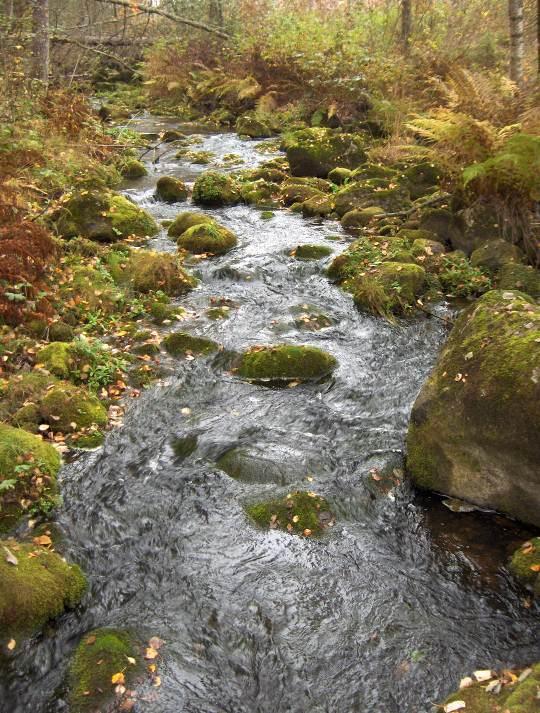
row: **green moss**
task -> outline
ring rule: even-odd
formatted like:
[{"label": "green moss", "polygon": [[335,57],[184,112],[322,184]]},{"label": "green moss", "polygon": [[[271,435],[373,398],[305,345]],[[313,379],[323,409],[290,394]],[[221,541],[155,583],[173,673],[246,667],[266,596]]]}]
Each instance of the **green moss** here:
[{"label": "green moss", "polygon": [[281,185],[281,198],[284,204],[289,206],[298,203],[302,203],[313,198],[318,198],[322,200],[326,199],[325,194],[315,187],[286,181]]},{"label": "green moss", "polygon": [[[75,267],[72,274],[72,280],[62,285],[60,293],[64,305],[68,303],[75,306],[69,307],[63,314],[74,314],[77,320],[85,322],[90,313],[100,312],[105,315],[109,315],[119,311],[122,307],[125,299],[123,294],[113,282],[111,277],[100,270],[85,265],[85,267]],[[123,259],[119,253],[110,253],[117,256],[117,262],[121,263]]]},{"label": "green moss", "polygon": [[219,307],[213,307],[207,310],[206,311],[206,316],[210,319],[215,321],[217,320],[228,319],[230,316],[230,307],[226,306]]},{"label": "green moss", "polygon": [[495,272],[506,263],[519,263],[525,261],[525,257],[520,248],[502,239],[495,239],[486,243],[472,252],[470,260],[473,266],[482,268],[491,273]]},{"label": "green moss", "polygon": [[154,236],[159,232],[159,228],[152,216],[122,195],[112,195],[108,215],[112,223],[112,228],[116,236],[120,238],[126,238],[133,235],[141,237]]},{"label": "green moss", "polygon": [[144,164],[140,161],[132,158],[133,159],[128,159],[123,162],[120,167],[120,172],[123,178],[128,179],[137,179],[146,176],[148,172]]},{"label": "green moss", "polygon": [[265,528],[286,530],[292,534],[308,536],[321,534],[333,520],[328,502],[321,496],[311,492],[295,491],[283,498],[255,504],[246,507],[246,511],[250,518],[259,526]]},{"label": "green moss", "polygon": [[180,131],[172,129],[162,132],[161,137],[161,141],[164,143],[171,143],[176,141],[180,141],[186,139],[186,135]]},{"label": "green moss", "polygon": [[318,331],[332,325],[332,319],[323,313],[306,310],[304,305],[301,305],[299,309],[298,308],[293,310],[297,316],[295,319],[295,324],[298,329],[309,331]]},{"label": "green moss", "polygon": [[356,305],[377,314],[388,317],[393,314],[400,314],[409,310],[415,306],[417,298],[422,294],[426,280],[426,274],[424,269],[417,265],[388,261],[372,269],[364,274],[358,274],[344,283],[344,288],[352,293]]},{"label": "green moss", "polygon": [[262,211],[260,215],[261,219],[266,220],[271,220],[274,216],[275,218],[275,213],[272,211],[267,211],[269,210],[265,211]]},{"label": "green moss", "polygon": [[434,234],[436,239],[446,245],[457,247],[459,242],[463,240],[465,226],[461,218],[445,208],[425,209],[420,218],[419,228]]},{"label": "green moss", "polygon": [[532,587],[540,581],[540,537],[536,537],[526,542],[519,548],[514,553],[511,559],[509,567],[513,575],[522,583]]},{"label": "green moss", "polygon": [[75,337],[74,328],[62,321],[55,321],[48,325],[48,340],[52,342],[69,342]]},{"label": "green moss", "polygon": [[363,181],[376,178],[380,179],[384,179],[388,182],[397,180],[399,173],[396,169],[379,164],[367,163],[356,169],[352,174],[350,178],[353,182]]},{"label": "green moss", "polygon": [[72,344],[65,342],[53,342],[37,352],[37,359],[39,363],[43,365],[45,369],[55,376],[68,379],[75,363],[72,353]]},{"label": "green moss", "polygon": [[407,466],[417,485],[505,512],[531,524],[539,524],[540,501],[537,490],[530,484],[537,483],[540,448],[535,428],[540,418],[540,391],[535,375],[540,368],[540,356],[536,340],[540,338],[540,309],[521,293],[489,291],[458,318],[434,370],[424,386],[414,406],[407,442],[408,450]]},{"label": "green moss", "polygon": [[145,294],[159,289],[166,294],[172,296],[182,295],[188,292],[197,284],[197,280],[184,269],[181,261],[177,256],[145,250],[141,250],[134,253],[127,261],[121,277],[134,291]]},{"label": "green moss", "polygon": [[[385,212],[393,213],[409,208],[411,204],[409,193],[403,186],[397,186],[384,188],[379,186],[374,185],[368,181],[350,183],[335,194],[335,210],[341,216],[352,210],[366,208],[375,206],[381,208]],[[373,181],[378,179],[369,179]]]},{"label": "green moss", "polygon": [[22,429],[0,424],[0,485],[0,531],[4,532],[16,524],[28,508],[47,511],[56,503],[56,476],[61,466],[61,459],[56,449],[38,437]]},{"label": "green moss", "polygon": [[330,215],[334,209],[334,205],[332,199],[325,195],[321,196],[315,196],[306,200],[302,204],[302,212],[305,217],[325,217]]},{"label": "green moss", "polygon": [[108,423],[107,411],[97,397],[71,384],[65,383],[55,386],[46,393],[40,404],[40,413],[45,422],[49,424],[57,431],[68,433],[92,426],[104,426]]},{"label": "green moss", "polygon": [[310,380],[323,378],[332,372],[337,366],[337,362],[334,357],[320,349],[308,346],[279,345],[254,347],[242,354],[237,374],[244,378],[257,381],[302,380]]},{"label": "green moss", "polygon": [[351,210],[344,214],[341,219],[341,224],[344,229],[353,232],[357,230],[368,226],[376,216],[384,214],[384,210],[378,206],[371,206],[366,208]]},{"label": "green moss", "polygon": [[485,271],[480,268],[472,266],[471,262],[459,251],[442,255],[436,263],[434,268],[441,288],[444,294],[456,297],[467,297],[481,295],[490,289],[491,285],[491,280]]},{"label": "green moss", "polygon": [[167,302],[160,300],[154,300],[147,306],[147,310],[151,317],[153,322],[159,325],[168,322],[177,321],[184,311],[182,307],[176,307]]},{"label": "green moss", "polygon": [[[102,628],[91,631],[83,637],[76,650],[69,668],[67,680],[71,713],[85,713],[102,709],[115,700],[115,686],[112,682],[112,677],[118,673],[123,673],[125,678],[124,686],[129,689],[134,683],[142,668],[141,653],[130,633],[124,630]],[[136,661],[135,665],[131,664],[130,658]]]},{"label": "green moss", "polygon": [[319,128],[308,128],[288,134],[283,141],[283,147],[286,152],[292,174],[298,176],[313,176],[325,178],[334,169],[338,167],[352,169],[366,161],[363,137],[357,135],[335,132],[329,129]]},{"label": "green moss", "polygon": [[182,235],[185,231],[194,226],[206,223],[214,223],[214,219],[210,216],[203,213],[187,211],[179,214],[169,227],[168,236],[177,238]]},{"label": "green moss", "polygon": [[524,265],[516,263],[507,263],[502,266],[498,272],[495,279],[497,287],[504,290],[518,290],[529,295],[535,299],[540,299],[540,272],[532,266]]},{"label": "green moss", "polygon": [[5,421],[11,419],[26,404],[34,404],[39,401],[42,395],[51,384],[55,383],[56,380],[45,374],[35,371],[29,372],[22,372],[11,377],[4,385],[0,386],[0,421]]},{"label": "green moss", "polygon": [[280,188],[279,184],[272,183],[262,180],[252,181],[243,184],[241,188],[241,196],[243,201],[249,205],[254,205],[258,207],[273,207],[277,205],[275,196],[279,194]]},{"label": "green moss", "polygon": [[3,540],[0,549],[8,548],[18,561],[17,567],[8,563],[5,556],[0,557],[0,629],[6,641],[13,638],[19,643],[20,639],[39,631],[48,621],[60,615],[67,608],[73,607],[79,602],[86,588],[86,580],[78,566],[68,564],[56,553],[35,545],[19,543],[14,540]]},{"label": "green moss", "polygon": [[424,162],[409,167],[404,172],[402,180],[405,182],[413,200],[417,199],[434,192],[437,188],[442,176],[442,170],[433,163]]},{"label": "green moss", "polygon": [[337,167],[329,172],[328,177],[329,180],[338,185],[342,185],[346,183],[351,177],[353,172],[349,169],[342,167]]},{"label": "green moss", "polygon": [[290,254],[292,256],[298,259],[311,260],[319,260],[332,254],[332,250],[328,246],[322,245],[308,245],[306,244],[297,246]]},{"label": "green moss", "polygon": [[72,437],[71,442],[75,447],[83,449],[92,449],[97,448],[102,445],[105,439],[105,436],[103,432],[96,429],[87,433],[77,434]]},{"label": "green moss", "polygon": [[192,198],[195,204],[212,206],[233,205],[240,202],[241,198],[238,184],[231,176],[212,171],[203,174],[195,181]]},{"label": "green moss", "polygon": [[261,167],[250,172],[249,175],[250,180],[255,181],[262,180],[269,183],[279,184],[287,179],[287,173],[279,168]]},{"label": "green moss", "polygon": [[239,117],[236,123],[236,130],[239,135],[247,136],[251,138],[269,138],[273,133],[265,122],[252,115],[244,115]]},{"label": "green moss", "polygon": [[165,349],[172,355],[177,357],[191,355],[207,355],[219,350],[219,345],[211,340],[191,335],[185,332],[177,332],[168,335],[163,342]]},{"label": "green moss", "polygon": [[415,240],[420,240],[437,241],[437,237],[435,233],[428,230],[420,229],[400,228],[396,235],[396,237],[403,240],[412,245]]},{"label": "green moss", "polygon": [[216,255],[220,255],[227,252],[237,245],[237,239],[234,233],[219,224],[206,222],[187,229],[178,239],[177,243],[179,247],[195,254],[210,253]]},{"label": "green moss", "polygon": [[188,190],[184,182],[175,177],[169,176],[163,176],[158,179],[156,186],[155,195],[157,197],[165,202],[170,203],[185,201],[189,195]]}]

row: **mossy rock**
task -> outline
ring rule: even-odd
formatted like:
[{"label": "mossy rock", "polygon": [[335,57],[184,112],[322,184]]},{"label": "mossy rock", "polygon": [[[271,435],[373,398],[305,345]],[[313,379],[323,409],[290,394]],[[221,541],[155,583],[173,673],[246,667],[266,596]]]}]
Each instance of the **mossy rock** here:
[{"label": "mossy rock", "polygon": [[182,141],[186,139],[186,135],[178,130],[171,129],[169,130],[165,130],[161,135],[161,141],[164,143],[172,143],[178,141]]},{"label": "mossy rock", "polygon": [[210,216],[206,214],[198,212],[188,211],[179,214],[171,224],[168,230],[168,234],[170,237],[177,238],[181,236],[185,231],[194,226],[206,223],[215,223],[214,219]]},{"label": "mossy rock", "polygon": [[351,177],[353,172],[350,169],[342,167],[337,167],[329,172],[328,179],[333,183],[337,185],[342,185],[346,183]]},{"label": "mossy rock", "polygon": [[417,240],[424,240],[440,242],[437,238],[436,234],[431,231],[420,229],[400,228],[396,234],[396,238],[400,239],[405,241],[411,245]]},{"label": "mossy rock", "polygon": [[168,353],[176,357],[184,356],[206,356],[219,350],[219,345],[214,341],[201,337],[197,337],[186,332],[176,332],[168,335],[164,340],[163,344]]},{"label": "mossy rock", "polygon": [[[5,642],[13,638],[17,642],[37,632],[50,620],[60,615],[68,608],[73,608],[80,600],[86,589],[86,579],[78,566],[69,564],[57,553],[33,544],[21,543],[14,540],[2,540],[0,546],[3,554],[0,558],[0,629]],[[6,561],[5,547],[18,561],[16,566]]]},{"label": "mossy rock", "polygon": [[497,273],[496,278],[496,284],[498,289],[507,290],[518,290],[529,295],[536,300],[540,299],[540,271],[531,266],[515,263],[508,263],[503,265]]},{"label": "mossy rock", "polygon": [[222,226],[214,222],[215,223],[203,223],[187,229],[177,240],[178,247],[194,254],[200,254],[209,253],[215,255],[222,255],[229,251],[237,245],[237,237],[233,232]]},{"label": "mossy rock", "polygon": [[0,497],[0,532],[5,532],[15,525],[23,516],[27,507],[40,511],[49,511],[56,503],[57,488],[56,477],[61,465],[61,459],[57,450],[37,436],[22,429],[0,424],[0,481],[3,485]]},{"label": "mossy rock", "polygon": [[124,295],[113,282],[111,278],[107,279],[101,271],[89,266],[80,266],[73,269],[72,279],[61,286],[60,293],[63,305],[75,303],[75,307],[68,307],[64,309],[63,314],[64,318],[71,314],[75,315],[75,320],[86,322],[87,313],[100,311],[103,315],[109,315],[121,310],[125,299]]},{"label": "mossy rock", "polygon": [[276,196],[278,196],[280,191],[280,185],[261,180],[243,183],[241,190],[241,196],[243,201],[249,205],[254,205],[258,207],[274,207],[277,205]]},{"label": "mossy rock", "polygon": [[532,588],[536,595],[540,597],[540,537],[535,537],[524,543],[513,554],[509,564],[509,568],[512,574],[524,585]]},{"label": "mossy rock", "polygon": [[285,205],[290,206],[296,203],[302,203],[313,198],[318,198],[322,200],[326,199],[327,197],[324,193],[315,187],[294,183],[287,181],[281,185],[281,191],[280,193],[281,199]]},{"label": "mossy rock", "polygon": [[315,196],[307,200],[302,203],[302,212],[305,217],[327,217],[334,211],[334,205],[332,199],[326,195],[321,196]]},{"label": "mossy rock", "polygon": [[95,257],[102,256],[105,252],[107,248],[94,241],[87,238],[79,237],[74,237],[65,242],[62,246],[65,253],[79,255],[83,257]]},{"label": "mossy rock", "polygon": [[230,307],[226,306],[222,306],[218,307],[213,307],[208,309],[205,313],[208,318],[214,321],[216,321],[230,318]]},{"label": "mossy rock", "polygon": [[384,214],[384,209],[378,206],[371,206],[366,208],[350,210],[341,217],[341,224],[344,229],[348,231],[354,232],[369,225],[378,215]]},{"label": "mossy rock", "polygon": [[105,242],[113,242],[133,235],[141,237],[156,235],[159,230],[158,226],[152,217],[145,211],[130,201],[124,195],[102,192],[82,191],[71,196],[57,213],[55,219],[56,228],[61,236],[66,238],[78,236]]},{"label": "mossy rock", "polygon": [[262,167],[254,170],[249,174],[251,180],[254,181],[262,180],[269,183],[280,184],[288,178],[288,176],[286,172],[278,168]]},{"label": "mossy rock", "polygon": [[74,356],[72,352],[72,344],[68,342],[53,342],[38,351],[36,357],[39,364],[42,364],[45,369],[55,376],[60,378],[69,379],[75,363]]},{"label": "mossy rock", "polygon": [[208,171],[197,178],[194,184],[192,198],[194,203],[201,205],[214,206],[235,205],[241,201],[240,189],[237,183],[231,176],[213,171]]},{"label": "mossy rock", "polygon": [[389,213],[397,212],[409,208],[411,205],[410,197],[407,189],[402,186],[396,186],[391,188],[387,188],[375,186],[364,181],[357,183],[350,183],[335,194],[335,209],[338,215],[342,216],[352,210],[366,208],[375,206],[380,208]]},{"label": "mossy rock", "polygon": [[410,250],[412,256],[416,259],[418,263],[424,266],[429,266],[435,263],[441,255],[446,254],[446,247],[441,243],[435,240],[417,239],[413,241]]},{"label": "mossy rock", "polygon": [[488,692],[486,684],[475,683],[454,693],[447,698],[444,704],[445,706],[456,701],[462,701],[466,706],[462,709],[468,713],[538,713],[538,690],[540,686],[540,662],[530,667],[530,673],[520,682],[520,671],[516,672],[516,681],[511,685],[501,685],[501,690],[497,694]]},{"label": "mossy rock", "polygon": [[144,250],[140,250],[132,254],[127,261],[121,277],[122,281],[135,291],[144,294],[159,290],[170,296],[179,296],[185,294],[197,285],[197,280],[185,270],[179,257],[170,254]]},{"label": "mossy rock", "polygon": [[525,262],[525,256],[523,252],[519,247],[508,242],[502,239],[495,239],[483,244],[483,245],[472,252],[471,257],[471,264],[476,267],[480,267],[493,274],[506,263],[521,263]]},{"label": "mossy rock", "polygon": [[260,449],[252,448],[235,448],[226,451],[217,461],[216,465],[231,477],[237,480],[251,484],[258,483],[274,483],[278,485],[286,485],[298,478],[298,471],[291,472],[283,463],[277,462]]},{"label": "mossy rock", "polygon": [[457,249],[462,245],[465,228],[463,221],[460,217],[448,210],[443,208],[434,208],[424,210],[419,221],[419,229],[428,231],[435,235],[435,238],[447,246]]},{"label": "mossy rock", "polygon": [[523,293],[493,290],[485,294],[459,317],[431,375],[423,387],[413,409],[409,430],[407,467],[416,485],[504,512],[532,525],[540,525],[540,442],[537,436],[537,425],[540,419],[540,381],[535,377],[540,371],[540,308]]},{"label": "mossy rock", "polygon": [[479,201],[459,212],[460,227],[462,231],[456,231],[452,237],[452,249],[461,250],[470,257],[472,252],[486,243],[501,237],[501,224],[499,216],[500,206],[496,199]]},{"label": "mossy rock", "polygon": [[414,308],[418,297],[423,293],[426,281],[426,271],[419,265],[400,262],[388,261],[372,269],[364,274],[358,274],[344,283],[344,288],[351,293],[357,306],[378,315],[388,317],[394,314],[402,314]]},{"label": "mossy rock", "polygon": [[188,198],[189,192],[184,182],[177,178],[172,176],[161,176],[156,183],[155,196],[161,200],[168,203],[172,203],[185,201]]},{"label": "mossy rock", "polygon": [[242,354],[236,373],[241,377],[250,380],[264,382],[301,380],[317,380],[329,375],[337,367],[337,361],[333,356],[322,350],[315,347],[288,345],[277,345],[275,346],[258,346],[250,349]]},{"label": "mossy rock", "polygon": [[272,136],[272,132],[268,125],[263,121],[252,115],[244,115],[239,117],[236,123],[236,132],[242,136],[247,136],[254,139],[268,138]]},{"label": "mossy rock", "polygon": [[[70,665],[67,678],[68,696],[71,713],[90,713],[96,711],[111,711],[116,708],[115,686],[112,682],[112,677],[118,673],[123,673],[125,681],[123,685],[129,689],[133,686],[142,669],[141,652],[130,633],[124,630],[108,628],[100,628],[89,632],[83,637],[76,649]],[[135,659],[135,664],[130,663],[129,659]]]},{"label": "mossy rock", "polygon": [[292,256],[298,259],[307,260],[320,260],[332,254],[332,250],[328,246],[322,245],[314,245],[304,244],[296,247],[290,254]]},{"label": "mossy rock", "polygon": [[18,411],[26,405],[37,403],[50,385],[55,383],[57,380],[48,375],[37,371],[30,371],[15,374],[3,385],[0,386],[0,421],[6,421],[11,420]]},{"label": "mossy rock", "polygon": [[107,411],[99,399],[88,392],[69,383],[64,382],[56,385],[51,389],[47,391],[39,406],[41,417],[45,423],[50,424],[53,430],[68,433],[93,426],[106,426],[108,420]]},{"label": "mossy rock", "polygon": [[301,304],[290,309],[295,318],[295,324],[297,328],[306,331],[318,331],[332,325],[333,321],[330,317],[323,313],[318,311],[316,307],[306,304]]},{"label": "mossy rock", "polygon": [[385,179],[389,183],[397,180],[400,175],[399,171],[391,167],[373,163],[366,163],[351,173],[350,180],[353,182],[359,182],[371,179]]},{"label": "mossy rock", "polygon": [[311,536],[318,536],[335,522],[328,503],[323,497],[312,492],[295,491],[282,498],[255,504],[246,507],[247,514],[256,524],[265,529],[280,529],[296,535]]},{"label": "mossy rock", "polygon": [[434,164],[430,162],[422,162],[405,169],[402,180],[405,182],[413,200],[423,197],[432,193],[437,189],[443,174],[442,170]]},{"label": "mossy rock", "polygon": [[140,161],[136,159],[128,159],[122,163],[120,168],[120,172],[123,178],[130,180],[137,179],[146,176],[148,172],[144,164]]},{"label": "mossy rock", "polygon": [[67,342],[73,340],[75,333],[73,327],[62,321],[56,321],[49,324],[47,332],[48,340],[52,342],[58,341]]},{"label": "mossy rock", "polygon": [[176,321],[184,310],[180,307],[176,307],[167,302],[160,300],[154,300],[146,308],[154,323],[158,325],[168,322]]},{"label": "mossy rock", "polygon": [[333,191],[333,186],[331,181],[322,178],[314,177],[303,177],[293,176],[287,179],[287,183],[295,185],[299,185],[308,186],[316,189],[323,193],[331,194]]},{"label": "mossy rock", "polygon": [[286,136],[283,143],[292,174],[296,176],[312,176],[326,178],[331,170],[339,167],[353,169],[366,161],[363,138],[359,135],[336,132],[330,129],[320,128],[311,128],[293,132]]}]

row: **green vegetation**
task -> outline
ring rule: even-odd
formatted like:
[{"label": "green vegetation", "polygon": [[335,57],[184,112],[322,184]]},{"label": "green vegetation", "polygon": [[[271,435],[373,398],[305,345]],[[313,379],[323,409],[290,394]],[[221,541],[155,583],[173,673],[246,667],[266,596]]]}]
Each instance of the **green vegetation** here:
[{"label": "green vegetation", "polygon": [[214,222],[205,222],[189,228],[181,234],[177,241],[178,247],[195,254],[200,254],[207,253],[215,255],[220,255],[227,252],[237,245],[237,239],[234,233],[222,226]]},{"label": "green vegetation", "polygon": [[260,527],[284,530],[292,534],[301,535],[306,537],[320,535],[325,529],[333,524],[334,520],[328,503],[323,497],[311,492],[295,491],[283,498],[255,504],[246,507],[246,511],[250,518]]},{"label": "green vegetation", "polygon": [[290,254],[292,256],[298,259],[309,260],[319,260],[332,254],[332,250],[328,246],[322,245],[312,245],[304,244],[296,247]]},{"label": "green vegetation", "polygon": [[206,223],[213,223],[214,221],[212,217],[203,213],[192,212],[186,212],[180,213],[168,228],[168,234],[170,237],[177,238],[181,236],[185,231],[194,226]]},{"label": "green vegetation", "polygon": [[335,358],[322,350],[315,347],[287,345],[277,345],[275,346],[259,346],[253,347],[242,355],[236,373],[243,378],[255,381],[270,381],[317,380],[329,375],[338,366]]},{"label": "green vegetation", "polygon": [[157,181],[155,194],[160,199],[168,203],[172,203],[185,201],[189,194],[188,190],[184,182],[177,178],[170,176],[162,176]]},{"label": "green vegetation", "polygon": [[[449,704],[458,700],[464,702],[467,711],[474,713],[491,713],[496,710],[495,706],[508,713],[535,713],[538,707],[537,691],[540,684],[540,664],[535,664],[523,672],[518,671],[508,681],[502,673],[499,679],[500,683],[500,692],[496,694],[486,691],[486,684],[474,683],[470,686],[462,689],[451,695],[444,703]],[[496,676],[492,676],[491,682],[497,684]],[[524,678],[520,675],[522,672],[525,676]]]},{"label": "green vegetation", "polygon": [[168,335],[163,342],[165,348],[171,355],[176,356],[207,355],[219,350],[219,345],[211,340],[191,335],[185,332],[176,332]]},{"label": "green vegetation", "polygon": [[535,537],[521,545],[513,554],[509,564],[509,568],[513,575],[523,584],[532,588],[536,596],[540,596],[540,537]]},{"label": "green vegetation", "polygon": [[228,175],[218,173],[213,171],[209,171],[201,175],[195,182],[193,189],[193,202],[200,205],[211,206],[233,205],[240,202],[240,190],[238,185],[232,177]]}]

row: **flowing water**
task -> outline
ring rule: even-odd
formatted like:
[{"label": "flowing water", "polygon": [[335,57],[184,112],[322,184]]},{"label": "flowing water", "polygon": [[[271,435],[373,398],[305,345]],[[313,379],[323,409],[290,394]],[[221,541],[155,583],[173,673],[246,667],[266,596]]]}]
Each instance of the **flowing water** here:
[{"label": "flowing water", "polygon": [[[14,673],[0,690],[2,713],[55,713],[68,710],[60,689],[69,657],[82,633],[95,626],[131,627],[145,637],[156,635],[164,640],[160,688],[151,690],[135,710],[167,713],[428,713],[469,671],[490,666],[513,666],[539,659],[536,604],[524,606],[524,592],[515,587],[501,565],[522,534],[507,521],[488,514],[455,514],[442,507],[438,499],[415,494],[406,481],[396,484],[369,471],[376,467],[398,473],[410,409],[447,333],[444,322],[423,316],[394,325],[355,310],[350,297],[328,282],[322,271],[327,261],[302,262],[287,254],[299,243],[327,244],[338,254],[349,242],[336,223],[308,220],[284,210],[265,221],[254,207],[239,206],[212,211],[216,218],[237,233],[240,245],[227,255],[199,262],[194,269],[201,279],[200,287],[179,301],[188,311],[188,319],[174,327],[217,340],[225,349],[215,357],[174,362],[170,376],[129,406],[124,425],[111,433],[102,449],[81,455],[62,470],[63,507],[58,516],[67,557],[79,563],[88,574],[91,590],[78,611],[64,615],[51,634],[25,647],[14,660]],[[242,382],[229,372],[228,352],[278,342],[316,345],[335,355],[340,364],[331,381],[277,390]],[[320,539],[298,538],[279,531],[260,531],[246,519],[243,505],[296,489],[311,489],[327,497],[337,518],[336,525]],[[153,186],[158,175],[174,174],[189,181],[206,168],[177,160],[171,147],[160,157],[148,153],[150,175],[126,186],[126,193],[162,221],[191,206],[169,206],[152,200]],[[226,154],[238,153],[249,167],[267,160],[258,143],[223,134],[205,136],[199,149],[216,151],[215,164]],[[243,480],[231,479],[215,462],[232,447],[242,448],[246,474]],[[319,331],[307,331],[297,317],[308,311],[327,314],[332,324]],[[230,319],[211,321],[204,311],[222,297],[229,301]],[[176,248],[164,232],[150,242],[152,248],[174,252]],[[153,131],[165,125],[151,118],[136,128]]]}]

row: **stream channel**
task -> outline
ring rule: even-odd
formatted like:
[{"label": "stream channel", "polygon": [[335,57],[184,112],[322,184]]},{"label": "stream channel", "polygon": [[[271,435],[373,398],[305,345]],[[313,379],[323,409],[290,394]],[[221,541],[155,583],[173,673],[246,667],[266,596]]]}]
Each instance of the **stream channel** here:
[{"label": "stream channel", "polygon": [[[453,513],[436,497],[415,493],[406,480],[394,486],[373,478],[373,467],[399,474],[410,408],[448,333],[444,322],[424,315],[394,324],[357,311],[350,297],[328,281],[323,270],[332,258],[303,262],[288,254],[298,244],[326,244],[338,255],[351,240],[335,222],[304,218],[287,210],[276,210],[273,219],[263,219],[258,208],[237,206],[208,211],[238,235],[240,245],[224,256],[201,261],[191,268],[201,279],[200,287],[178,301],[189,312],[186,319],[161,331],[184,330],[218,341],[226,350],[211,357],[174,361],[166,378],[129,405],[123,426],[111,432],[102,448],[80,454],[60,472],[64,503],[57,517],[67,558],[80,564],[89,577],[90,590],[79,610],[64,615],[53,629],[16,654],[11,678],[0,685],[1,713],[58,713],[69,710],[60,689],[71,654],[82,633],[96,626],[132,627],[143,638],[162,637],[161,688],[150,690],[135,711],[163,713],[429,713],[471,670],[522,665],[539,659],[538,609],[511,580],[504,567],[510,550],[528,536],[507,519],[488,513]],[[331,353],[340,361],[331,381],[276,390],[242,381],[228,371],[227,351],[280,342],[315,345]],[[235,134],[206,134],[199,149],[216,153],[209,166],[197,166],[174,157],[177,149],[169,145],[157,163],[147,154],[149,176],[125,184],[124,192],[160,220],[171,219],[191,204],[166,205],[152,198],[158,176],[175,175],[191,183],[201,171],[219,167],[226,154],[238,154],[244,162],[232,168],[251,168],[274,156],[259,150],[259,142],[242,140]],[[337,524],[319,539],[299,538],[280,531],[257,529],[244,514],[243,505],[297,489],[313,490],[330,500]],[[243,479],[232,478],[215,465],[220,456],[233,447],[241,448],[246,472]],[[213,297],[231,300],[230,318],[212,321],[205,314]],[[332,324],[316,332],[305,329],[299,315],[311,311],[327,314]],[[178,127],[170,121],[147,116],[131,125],[147,133]],[[148,246],[173,253],[177,249],[164,230]]]}]

